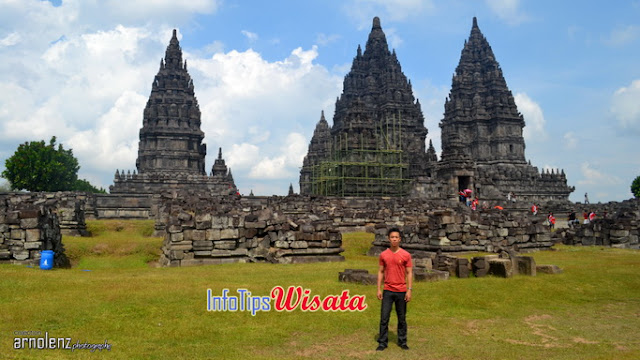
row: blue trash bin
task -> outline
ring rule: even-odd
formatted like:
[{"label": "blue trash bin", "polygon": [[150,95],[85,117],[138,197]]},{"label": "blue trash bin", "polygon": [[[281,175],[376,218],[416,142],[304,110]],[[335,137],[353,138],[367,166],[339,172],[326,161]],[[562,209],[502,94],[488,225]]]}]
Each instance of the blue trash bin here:
[{"label": "blue trash bin", "polygon": [[51,270],[53,267],[54,255],[54,251],[52,250],[44,250],[41,252],[40,267],[43,270]]}]

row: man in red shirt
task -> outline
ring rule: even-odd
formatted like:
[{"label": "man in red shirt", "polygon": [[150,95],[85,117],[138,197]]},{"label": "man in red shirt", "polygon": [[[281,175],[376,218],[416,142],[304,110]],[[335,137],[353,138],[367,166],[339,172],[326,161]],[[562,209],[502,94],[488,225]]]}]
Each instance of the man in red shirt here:
[{"label": "man in red shirt", "polygon": [[[390,247],[381,253],[379,259],[379,267],[377,283],[377,298],[382,301],[380,327],[377,352],[386,349],[388,342],[388,326],[391,310],[394,303],[398,319],[397,332],[398,344],[403,350],[408,350],[407,341],[407,334],[406,311],[407,303],[411,300],[413,275],[411,255],[405,250],[400,248],[401,236],[400,229],[393,228],[388,231],[388,238],[390,243]],[[384,281],[384,293],[382,290],[383,279]]]}]

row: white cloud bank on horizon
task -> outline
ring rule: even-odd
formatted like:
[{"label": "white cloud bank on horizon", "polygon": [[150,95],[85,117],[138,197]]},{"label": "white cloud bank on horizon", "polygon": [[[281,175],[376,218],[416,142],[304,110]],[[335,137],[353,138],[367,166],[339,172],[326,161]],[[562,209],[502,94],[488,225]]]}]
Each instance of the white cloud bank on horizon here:
[{"label": "white cloud bank on horizon", "polygon": [[[81,165],[79,177],[90,179],[96,186],[109,188],[116,169],[134,169],[143,110],[149,96],[151,85],[171,36],[172,28],[156,24],[137,26],[114,25],[90,30],[83,16],[99,7],[71,1],[59,7],[31,2],[26,6],[12,8],[0,17],[6,20],[9,12],[21,18],[40,19],[42,23],[10,21],[15,30],[7,34],[0,33],[0,56],[7,60],[0,64],[0,90],[4,95],[0,100],[0,144],[3,154],[12,154],[14,144],[34,140],[46,140],[55,135],[66,148],[72,148]],[[187,60],[202,114],[202,128],[208,148],[206,164],[208,173],[221,147],[240,189],[247,193],[249,188],[266,190],[265,195],[286,193],[289,182],[296,182],[309,139],[322,110],[331,118],[335,96],[341,92],[341,77],[314,63],[318,55],[317,46],[308,49],[296,48],[283,60],[269,62],[254,50],[218,52],[206,57],[200,52],[183,50],[183,58]],[[217,1],[197,1],[181,15],[197,12],[215,11]],[[121,16],[119,6],[101,8],[102,13],[115,17]],[[257,184],[263,179],[282,179],[278,184]],[[176,10],[164,1],[156,1],[168,12]]]}]

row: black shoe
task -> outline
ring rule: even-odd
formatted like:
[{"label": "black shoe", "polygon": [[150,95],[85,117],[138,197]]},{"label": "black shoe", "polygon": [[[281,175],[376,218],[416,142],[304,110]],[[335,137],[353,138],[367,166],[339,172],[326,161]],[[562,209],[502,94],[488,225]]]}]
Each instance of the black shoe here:
[{"label": "black shoe", "polygon": [[386,346],[383,345],[379,345],[376,350],[377,351],[382,351],[386,349]]},{"label": "black shoe", "polygon": [[409,350],[409,348],[406,344],[402,344],[398,346],[400,347],[400,348],[404,350]]}]

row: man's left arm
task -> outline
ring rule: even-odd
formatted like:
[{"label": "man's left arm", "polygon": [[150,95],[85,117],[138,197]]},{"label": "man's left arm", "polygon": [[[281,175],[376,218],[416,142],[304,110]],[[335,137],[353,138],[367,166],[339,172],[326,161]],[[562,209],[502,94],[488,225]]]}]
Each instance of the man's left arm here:
[{"label": "man's left arm", "polygon": [[405,295],[405,301],[408,302],[411,300],[412,293],[413,273],[413,268],[411,267],[407,267],[406,270],[406,275],[407,291]]}]

